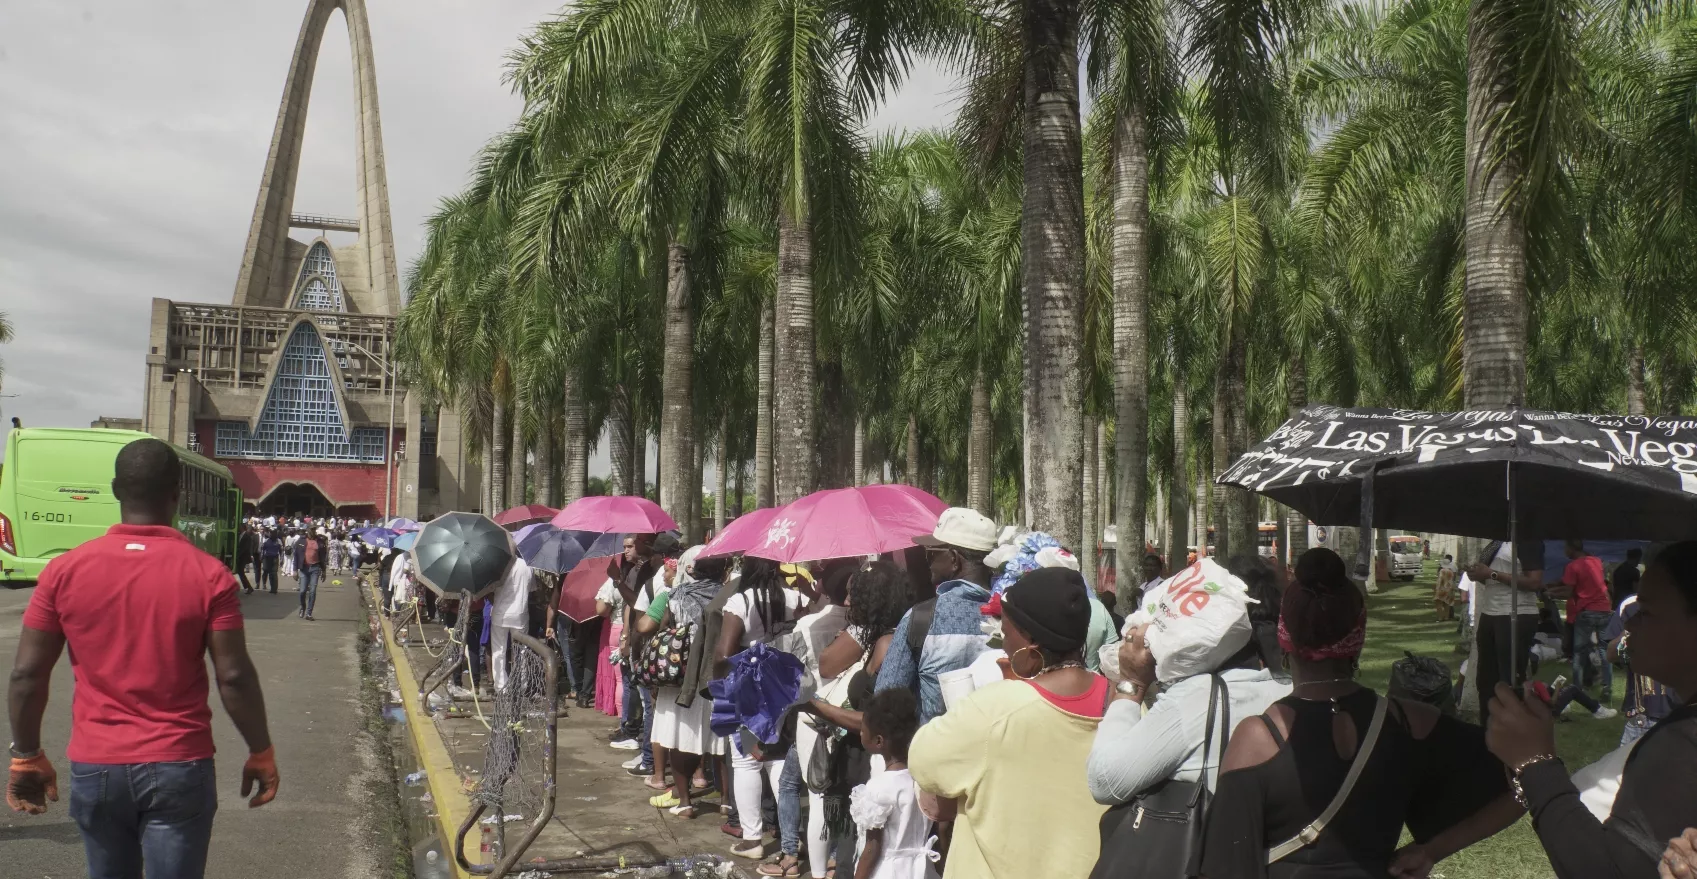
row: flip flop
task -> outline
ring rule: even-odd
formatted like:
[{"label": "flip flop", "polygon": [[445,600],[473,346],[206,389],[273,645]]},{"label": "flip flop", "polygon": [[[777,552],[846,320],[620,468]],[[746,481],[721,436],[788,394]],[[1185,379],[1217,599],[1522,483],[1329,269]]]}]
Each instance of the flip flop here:
[{"label": "flip flop", "polygon": [[778,860],[765,863],[758,868],[757,873],[762,876],[779,877],[801,877],[800,859],[796,858],[787,866],[783,866],[783,859],[794,856],[782,855]]},{"label": "flip flop", "polygon": [[643,784],[650,789],[660,791],[671,791],[672,785],[668,783],[656,783],[651,778],[643,779]]}]

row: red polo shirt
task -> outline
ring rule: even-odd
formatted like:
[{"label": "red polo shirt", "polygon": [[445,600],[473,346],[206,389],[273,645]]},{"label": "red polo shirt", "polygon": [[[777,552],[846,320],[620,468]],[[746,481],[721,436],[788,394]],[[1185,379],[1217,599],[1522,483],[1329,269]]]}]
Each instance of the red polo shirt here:
[{"label": "red polo shirt", "polygon": [[173,527],[121,525],[51,561],[44,569],[22,620],[26,627],[65,635],[75,680],[68,758],[74,762],[118,764],[199,760],[214,755],[205,657],[209,631],[244,627],[235,579],[220,561],[198,549]]},{"label": "red polo shirt", "polygon": [[1579,613],[1583,611],[1597,611],[1608,612],[1612,609],[1600,559],[1591,555],[1583,555],[1568,562],[1563,573],[1562,582],[1572,588],[1572,597],[1566,601],[1566,616],[1569,623],[1576,622]]}]

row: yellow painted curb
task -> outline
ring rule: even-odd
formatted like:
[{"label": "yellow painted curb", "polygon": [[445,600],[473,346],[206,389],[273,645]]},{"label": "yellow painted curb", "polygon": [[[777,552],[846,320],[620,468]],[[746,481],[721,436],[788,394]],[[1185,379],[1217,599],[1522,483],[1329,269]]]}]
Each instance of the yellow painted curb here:
[{"label": "yellow painted curb", "polygon": [[[401,697],[416,751],[433,799],[446,861],[458,879],[474,879],[474,875],[461,868],[453,854],[454,837],[470,810],[469,799],[463,789],[458,771],[430,714],[425,711],[418,694],[418,682],[414,676],[405,651],[396,643],[391,622],[379,611],[378,617],[382,629],[385,647],[394,666]],[[467,860],[475,864],[482,862],[478,835],[468,835]],[[368,589],[375,606],[381,607],[381,596],[374,585]]]}]

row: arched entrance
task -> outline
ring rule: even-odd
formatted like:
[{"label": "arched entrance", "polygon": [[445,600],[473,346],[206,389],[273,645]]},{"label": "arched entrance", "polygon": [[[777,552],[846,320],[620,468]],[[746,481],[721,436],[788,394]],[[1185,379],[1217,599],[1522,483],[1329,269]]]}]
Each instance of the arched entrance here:
[{"label": "arched entrance", "polygon": [[277,485],[262,499],[256,504],[257,514],[263,516],[310,516],[315,518],[332,516],[335,508],[320,490],[310,483],[283,482]]}]

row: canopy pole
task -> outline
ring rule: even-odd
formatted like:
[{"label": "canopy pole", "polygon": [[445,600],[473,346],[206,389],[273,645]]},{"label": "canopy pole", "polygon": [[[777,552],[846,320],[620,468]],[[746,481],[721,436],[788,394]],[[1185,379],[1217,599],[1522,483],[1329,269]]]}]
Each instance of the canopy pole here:
[{"label": "canopy pole", "polygon": [[1509,630],[1510,640],[1511,685],[1518,693],[1523,681],[1523,667],[1518,640],[1519,594],[1520,561],[1518,557],[1518,520],[1516,498],[1516,474],[1513,461],[1506,462],[1506,487],[1509,511],[1509,534],[1511,557],[1510,587],[1511,591],[1511,610]]}]

